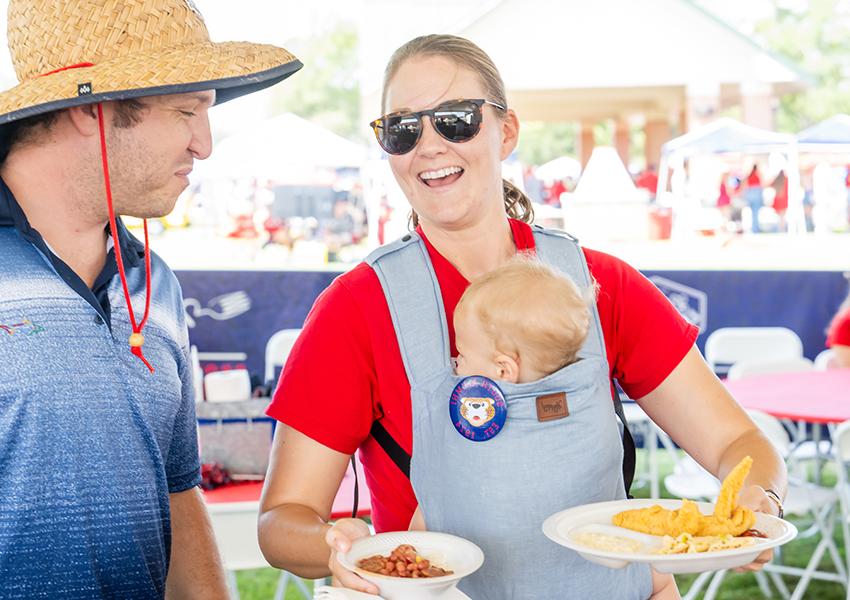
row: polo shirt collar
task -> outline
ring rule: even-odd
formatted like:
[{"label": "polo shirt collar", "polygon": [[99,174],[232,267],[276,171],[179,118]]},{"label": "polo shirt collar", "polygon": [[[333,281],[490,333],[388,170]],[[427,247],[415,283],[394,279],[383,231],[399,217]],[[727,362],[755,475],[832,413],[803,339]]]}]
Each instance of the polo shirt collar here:
[{"label": "polo shirt collar", "polygon": [[[22,208],[4,181],[0,178],[0,227],[15,227],[25,239],[39,246],[44,243],[38,231],[32,228]],[[144,244],[129,232],[120,217],[116,217],[118,236],[122,253],[122,257],[128,267],[136,267],[143,264],[144,256]]]}]

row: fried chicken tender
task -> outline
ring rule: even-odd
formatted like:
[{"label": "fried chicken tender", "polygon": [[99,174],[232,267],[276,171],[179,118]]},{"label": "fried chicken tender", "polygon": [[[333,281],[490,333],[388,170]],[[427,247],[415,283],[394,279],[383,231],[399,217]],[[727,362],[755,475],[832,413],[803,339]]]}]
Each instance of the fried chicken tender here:
[{"label": "fried chicken tender", "polygon": [[746,456],[740,461],[726,477],[722,483],[715,507],[714,516],[720,519],[731,519],[736,505],[736,501],[744,481],[750,470],[753,462],[751,456]]},{"label": "fried chicken tender", "polygon": [[723,481],[713,515],[702,515],[694,502],[683,498],[681,509],[668,511],[657,504],[648,508],[623,511],[613,516],[612,520],[615,525],[648,534],[677,537],[683,533],[687,533],[693,536],[739,535],[753,526],[755,522],[755,514],[748,508],[735,505],[738,494],[752,465],[752,458],[747,456],[734,468]]}]

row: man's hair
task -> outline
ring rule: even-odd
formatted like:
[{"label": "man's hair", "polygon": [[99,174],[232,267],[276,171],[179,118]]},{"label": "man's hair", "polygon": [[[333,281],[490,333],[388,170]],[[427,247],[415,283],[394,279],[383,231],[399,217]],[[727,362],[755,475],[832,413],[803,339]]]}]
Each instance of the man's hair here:
[{"label": "man's hair", "polygon": [[[3,164],[11,151],[16,145],[22,145],[35,142],[38,135],[48,132],[55,123],[61,111],[51,111],[15,121],[0,127],[0,164]],[[138,99],[115,100],[115,112],[111,123],[118,128],[129,128],[140,122],[145,105]]]},{"label": "man's hair", "polygon": [[526,361],[532,361],[538,370],[550,374],[575,361],[588,333],[591,321],[590,307],[595,300],[595,286],[582,291],[570,278],[553,268],[527,255],[519,255],[506,264],[472,281],[456,307],[456,318],[476,317],[483,332],[490,336],[498,351],[515,354]]}]

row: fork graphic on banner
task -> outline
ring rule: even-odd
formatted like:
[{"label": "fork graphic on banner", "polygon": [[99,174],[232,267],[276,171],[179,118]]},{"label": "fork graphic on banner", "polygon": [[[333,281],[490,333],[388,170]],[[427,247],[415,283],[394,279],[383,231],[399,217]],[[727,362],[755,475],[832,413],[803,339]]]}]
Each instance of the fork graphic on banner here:
[{"label": "fork graphic on banner", "polygon": [[210,299],[204,308],[198,299],[192,298],[183,298],[188,328],[194,328],[201,317],[208,317],[220,321],[232,319],[249,311],[252,306],[252,301],[244,289],[225,294]]}]

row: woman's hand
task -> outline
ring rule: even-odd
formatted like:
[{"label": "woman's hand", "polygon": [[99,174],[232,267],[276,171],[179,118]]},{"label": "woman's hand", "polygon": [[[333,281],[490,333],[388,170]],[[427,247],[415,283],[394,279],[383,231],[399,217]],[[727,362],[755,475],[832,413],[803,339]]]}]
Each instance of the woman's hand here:
[{"label": "woman's hand", "polygon": [[379,594],[379,589],[375,585],[365,580],[341,565],[337,560],[337,554],[348,552],[354,540],[371,535],[368,525],[360,519],[345,518],[336,521],[326,534],[325,539],[331,551],[328,564],[335,582],[343,587],[372,594]]},{"label": "woman's hand", "polygon": [[[747,507],[756,512],[760,512],[778,516],[779,509],[775,502],[770,498],[762,487],[755,485],[750,485],[744,487],[740,493],[738,501],[738,505]],[[756,571],[761,570],[765,564],[771,561],[774,553],[772,549],[768,549],[758,555],[754,561],[748,565],[734,570],[739,572]]]}]

